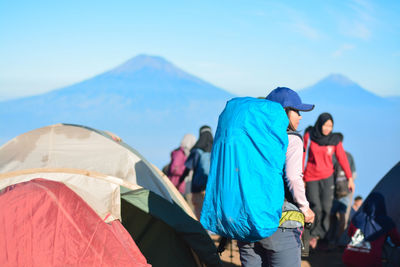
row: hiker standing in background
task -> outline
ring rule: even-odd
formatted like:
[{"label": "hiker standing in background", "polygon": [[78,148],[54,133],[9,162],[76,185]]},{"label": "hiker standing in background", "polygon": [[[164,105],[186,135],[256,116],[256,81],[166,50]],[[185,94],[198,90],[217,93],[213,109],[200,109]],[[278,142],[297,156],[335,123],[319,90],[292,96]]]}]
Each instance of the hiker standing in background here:
[{"label": "hiker standing in background", "polygon": [[[361,196],[357,196],[354,198],[354,202],[353,205],[349,205],[348,210],[350,210],[349,214],[347,215],[346,216],[346,220],[345,231],[339,241],[339,246],[345,245],[349,243],[350,242],[350,238],[348,235],[346,230],[348,229],[351,221],[353,217],[360,207],[361,207],[363,200]],[[350,199],[350,204],[352,200],[353,201],[351,197]],[[354,194],[350,194],[351,196]]]},{"label": "hiker standing in background", "polygon": [[181,181],[181,177],[184,172],[185,168],[185,162],[189,156],[190,152],[196,141],[196,137],[191,134],[185,134],[181,142],[180,147],[176,149],[171,152],[171,160],[168,169],[168,176],[171,181],[183,196],[185,192],[185,181],[186,175]]},{"label": "hiker standing in background", "polygon": [[193,147],[188,158],[185,163],[186,168],[181,178],[182,179],[187,176],[190,170],[193,170],[193,174],[191,186],[192,201],[194,208],[194,213],[199,220],[203,204],[207,182],[210,165],[210,155],[213,143],[213,137],[210,126],[205,125],[200,128],[199,139]]},{"label": "hiker standing in background", "polygon": [[[342,168],[337,160],[335,155],[333,155],[334,169],[334,181],[335,185],[334,194],[334,198],[331,211],[331,218],[329,234],[329,244],[330,248],[340,245],[344,245],[341,240],[347,226],[347,221],[349,216],[350,210],[350,204],[352,199],[353,193],[348,188],[348,182],[344,172]],[[345,151],[349,164],[352,174],[353,179],[357,178],[356,177],[356,170],[354,161],[353,157],[349,152]]]},{"label": "hiker standing in background", "polygon": [[349,216],[349,220],[350,222],[352,218],[361,206],[363,202],[363,198],[361,196],[357,196],[354,198],[353,205],[352,204],[350,212]]},{"label": "hiker standing in background", "polygon": [[314,126],[306,129],[304,137],[304,152],[303,161],[305,161],[308,147],[308,158],[304,174],[304,180],[306,183],[306,194],[312,209],[316,215],[316,222],[311,230],[311,235],[310,246],[315,249],[318,239],[325,238],[329,228],[330,216],[334,193],[334,181],[333,177],[334,169],[332,158],[333,154],[335,154],[340,165],[343,169],[348,180],[348,187],[350,191],[354,192],[355,185],[354,184],[352,174],[342,143],[343,135],[340,133],[332,133],[333,127],[333,117],[328,113],[322,113],[318,118]]},{"label": "hiker standing in background", "polygon": [[307,223],[313,223],[314,219],[314,213],[310,208],[305,193],[303,178],[303,144],[301,135],[296,132],[301,118],[300,111],[311,111],[315,105],[303,104],[300,98],[296,92],[288,88],[282,87],[278,87],[271,92],[265,99],[280,103],[284,109],[289,119],[289,124],[287,129],[289,142],[286,154],[285,165],[283,177],[285,190],[285,201],[282,209],[283,213],[288,212],[296,212],[304,215],[302,222],[284,219],[283,214],[277,231],[269,237],[253,243],[238,241],[241,262],[243,267],[252,266],[261,266],[282,267],[287,266],[300,267],[301,263],[301,240],[300,240],[302,224]]}]

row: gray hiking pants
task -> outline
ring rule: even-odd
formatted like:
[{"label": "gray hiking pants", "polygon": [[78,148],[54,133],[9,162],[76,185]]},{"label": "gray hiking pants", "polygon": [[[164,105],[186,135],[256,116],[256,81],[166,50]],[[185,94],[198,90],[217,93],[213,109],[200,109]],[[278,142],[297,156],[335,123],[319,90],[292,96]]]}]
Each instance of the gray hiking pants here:
[{"label": "gray hiking pants", "polygon": [[301,267],[301,239],[300,241],[301,230],[296,228],[292,229],[285,229],[279,228],[272,236],[253,243],[242,242],[238,241],[238,244],[241,262],[243,267]]},{"label": "gray hiking pants", "polygon": [[315,221],[311,230],[311,236],[316,237],[325,238],[330,226],[330,214],[332,206],[334,195],[334,179],[332,175],[326,179],[316,181],[306,182],[306,197],[309,202],[311,210],[315,213]]}]

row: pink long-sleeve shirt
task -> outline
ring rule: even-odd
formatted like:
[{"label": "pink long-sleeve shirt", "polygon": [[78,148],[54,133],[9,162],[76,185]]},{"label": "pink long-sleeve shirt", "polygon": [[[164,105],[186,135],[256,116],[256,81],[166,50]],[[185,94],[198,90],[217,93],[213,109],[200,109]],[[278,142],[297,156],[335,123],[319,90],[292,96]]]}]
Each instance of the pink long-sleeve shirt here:
[{"label": "pink long-sleeve shirt", "polygon": [[305,193],[305,189],[303,179],[303,141],[299,136],[288,134],[289,142],[286,154],[285,170],[286,174],[285,179],[294,200],[298,206],[300,210],[304,213],[309,209],[309,203],[307,200]]}]

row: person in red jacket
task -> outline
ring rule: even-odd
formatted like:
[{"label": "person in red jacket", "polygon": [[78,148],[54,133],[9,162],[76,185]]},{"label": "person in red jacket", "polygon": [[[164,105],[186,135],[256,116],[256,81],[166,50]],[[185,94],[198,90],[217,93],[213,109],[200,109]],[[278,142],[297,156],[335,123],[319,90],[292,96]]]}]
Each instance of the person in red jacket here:
[{"label": "person in red jacket", "polygon": [[342,259],[344,263],[347,267],[382,267],[382,251],[384,243],[389,236],[392,243],[397,246],[400,246],[400,236],[392,219],[387,216],[386,209],[383,196],[379,193],[374,192],[370,195],[360,209],[354,216],[351,221],[348,231],[348,235],[351,237],[351,241],[347,246],[343,254]]},{"label": "person in red jacket", "polygon": [[314,126],[307,128],[304,137],[304,149],[303,164],[307,155],[307,147],[308,149],[308,158],[304,174],[304,180],[306,184],[306,195],[312,209],[316,216],[316,220],[311,231],[310,247],[315,248],[318,239],[325,238],[327,232],[329,228],[330,216],[330,212],[332,205],[334,194],[334,177],[333,179],[334,167],[332,157],[334,153],[338,161],[345,173],[349,185],[349,189],[353,192],[355,187],[353,181],[352,174],[342,142],[343,136],[341,133],[333,133],[333,117],[328,113],[321,113]]}]

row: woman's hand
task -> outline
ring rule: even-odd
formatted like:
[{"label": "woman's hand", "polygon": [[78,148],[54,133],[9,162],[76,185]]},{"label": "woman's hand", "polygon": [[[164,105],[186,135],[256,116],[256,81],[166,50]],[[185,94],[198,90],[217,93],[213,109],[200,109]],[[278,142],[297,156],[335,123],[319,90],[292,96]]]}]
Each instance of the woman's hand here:
[{"label": "woman's hand", "polygon": [[355,188],[355,185],[352,177],[351,176],[348,180],[348,187],[351,192],[354,192]]},{"label": "woman's hand", "polygon": [[310,208],[306,210],[307,211],[303,213],[305,217],[305,219],[304,217],[305,223],[313,223],[315,218],[315,215],[313,211]]}]

